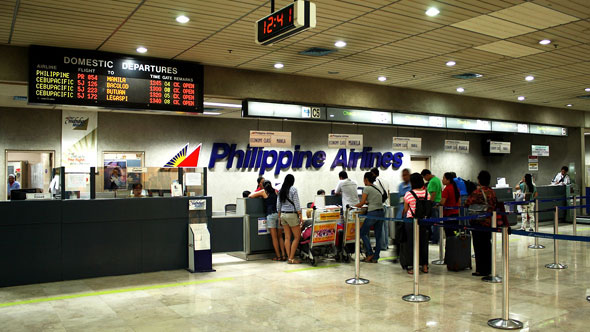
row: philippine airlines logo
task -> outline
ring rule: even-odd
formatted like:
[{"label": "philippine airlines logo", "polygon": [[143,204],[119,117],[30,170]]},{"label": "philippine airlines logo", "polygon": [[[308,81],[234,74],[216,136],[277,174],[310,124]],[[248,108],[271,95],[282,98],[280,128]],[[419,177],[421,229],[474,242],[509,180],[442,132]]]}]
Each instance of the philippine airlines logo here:
[{"label": "philippine airlines logo", "polygon": [[199,144],[192,152],[188,153],[189,149],[189,143],[187,143],[179,152],[164,165],[165,168],[182,167],[197,167],[202,144]]}]

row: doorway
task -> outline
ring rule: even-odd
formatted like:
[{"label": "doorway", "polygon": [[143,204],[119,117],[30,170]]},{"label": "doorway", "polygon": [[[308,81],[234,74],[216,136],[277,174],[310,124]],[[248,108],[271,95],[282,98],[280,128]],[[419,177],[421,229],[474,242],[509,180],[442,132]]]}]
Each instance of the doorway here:
[{"label": "doorway", "polygon": [[22,189],[40,189],[42,193],[48,190],[51,180],[51,175],[54,164],[54,151],[40,151],[6,150],[5,153],[6,166],[5,164],[6,175],[14,174]]},{"label": "doorway", "polygon": [[412,173],[416,172],[419,173],[424,169],[430,169],[430,157],[422,156],[411,156],[410,167],[410,169]]}]

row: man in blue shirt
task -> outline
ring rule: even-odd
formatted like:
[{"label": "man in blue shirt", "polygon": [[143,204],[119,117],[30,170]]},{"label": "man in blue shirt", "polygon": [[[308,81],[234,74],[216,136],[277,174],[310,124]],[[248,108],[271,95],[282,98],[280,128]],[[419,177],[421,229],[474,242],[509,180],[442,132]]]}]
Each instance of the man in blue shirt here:
[{"label": "man in blue shirt", "polygon": [[[402,181],[399,185],[398,189],[398,193],[399,201],[397,206],[396,219],[401,219],[404,207],[404,197],[407,192],[411,190],[410,175],[411,174],[410,170],[406,168],[402,170]],[[399,254],[399,238],[404,230],[403,223],[396,222],[395,225],[394,254],[394,258],[393,262],[394,264],[398,262],[397,258]]]},{"label": "man in blue shirt", "polygon": [[7,194],[9,199],[10,199],[11,191],[13,190],[20,189],[21,187],[19,182],[17,181],[16,180],[16,176],[13,174],[9,174],[8,179]]}]

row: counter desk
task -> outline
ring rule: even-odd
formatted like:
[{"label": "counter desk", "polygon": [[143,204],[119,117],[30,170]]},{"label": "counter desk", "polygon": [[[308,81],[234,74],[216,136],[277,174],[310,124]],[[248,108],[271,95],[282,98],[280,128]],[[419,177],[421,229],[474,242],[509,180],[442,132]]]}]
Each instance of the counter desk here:
[{"label": "counter desk", "polygon": [[166,198],[116,199],[24,201],[0,202],[0,245],[3,253],[0,257],[0,286],[7,286],[105,276],[129,274],[188,268],[187,244],[189,216],[188,201],[195,198],[206,199],[206,208],[200,218],[211,220],[211,197],[171,197]]}]

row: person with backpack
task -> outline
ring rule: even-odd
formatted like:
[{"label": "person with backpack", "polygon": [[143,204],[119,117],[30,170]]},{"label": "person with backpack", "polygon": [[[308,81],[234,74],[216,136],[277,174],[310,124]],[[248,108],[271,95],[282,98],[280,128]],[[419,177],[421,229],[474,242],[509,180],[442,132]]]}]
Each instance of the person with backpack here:
[{"label": "person with backpack", "polygon": [[[375,186],[376,179],[374,174],[370,172],[366,172],[364,175],[364,183],[365,185],[361,199],[359,203],[355,205],[358,208],[362,208],[365,203],[368,207],[367,216],[360,230],[360,236],[363,242],[365,249],[366,257],[364,261],[372,263],[378,263],[381,247],[379,244],[382,240],[383,232],[383,220],[373,219],[370,217],[384,218],[383,202],[382,197],[383,193],[379,188]],[[373,225],[377,244],[373,252],[369,236],[369,231]]]},{"label": "person with backpack", "polygon": [[[412,173],[410,177],[411,190],[404,195],[404,210],[403,214],[408,219],[420,219],[427,218],[431,216],[433,202],[429,200],[429,196],[426,190],[423,177],[418,173]],[[411,266],[413,259],[413,243],[414,235],[412,223],[404,223],[405,233],[404,240],[400,247],[400,263],[403,269],[406,269],[409,274],[413,274],[413,269],[416,267]],[[428,273],[428,243],[427,230],[428,226],[419,225],[419,263],[423,273]]]},{"label": "person with backpack", "polygon": [[277,194],[270,181],[264,179],[263,184],[263,189],[250,194],[248,198],[255,198],[259,197],[263,198],[264,209],[265,211],[267,223],[267,228],[270,233],[274,250],[276,256],[271,260],[276,261],[287,261],[287,256],[285,250],[285,245],[282,239],[283,228],[278,225],[277,200]]},{"label": "person with backpack", "polygon": [[[442,192],[441,204],[446,208],[443,211],[443,217],[459,217],[459,209],[452,207],[458,207],[460,204],[460,191],[455,181],[456,177],[455,173],[451,172],[448,172],[443,175],[442,183],[446,186]],[[444,228],[445,232],[447,239],[455,234],[455,229],[449,228]],[[452,224],[457,225],[459,221],[445,221],[444,224]]]},{"label": "person with backpack", "polygon": [[[479,185],[477,189],[470,194],[465,203],[469,215],[477,215],[491,213],[496,209],[497,203],[497,199],[494,191],[489,187],[491,179],[490,173],[483,169],[478,176],[478,181]],[[491,239],[491,231],[472,231],[473,244],[475,253],[476,272],[472,273],[473,276],[488,276],[491,272],[491,254],[492,250]],[[491,216],[479,219],[471,219],[472,226],[491,227]]]},{"label": "person with backpack", "polygon": [[[288,264],[301,264],[301,260],[295,259],[295,255],[301,236],[302,214],[298,192],[294,185],[295,179],[292,174],[287,174],[277,197],[277,205],[278,217],[284,230],[285,236],[285,249],[288,256]],[[293,237],[293,241],[291,241],[291,237]]]},{"label": "person with backpack", "polygon": [[[390,204],[389,186],[388,182],[379,177],[380,173],[378,168],[374,166],[370,171],[375,177],[375,181],[374,185],[383,193],[382,196],[383,205],[384,213],[386,208],[391,205]],[[389,250],[389,224],[393,221],[384,221],[383,224],[383,231],[382,229],[383,234],[382,241],[376,243],[381,245],[381,250]]]},{"label": "person with backpack", "polygon": [[[532,174],[526,174],[516,187],[515,189],[519,189],[523,195],[523,201],[531,201],[536,199],[538,195],[536,188],[532,181]],[[529,226],[529,231],[534,231],[534,227],[535,221],[534,216],[535,202],[530,202],[530,203],[521,205],[521,213],[522,219],[521,230],[526,230],[527,221]]]}]

